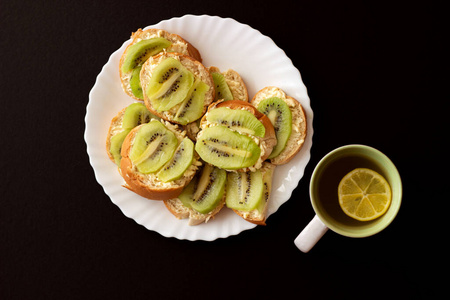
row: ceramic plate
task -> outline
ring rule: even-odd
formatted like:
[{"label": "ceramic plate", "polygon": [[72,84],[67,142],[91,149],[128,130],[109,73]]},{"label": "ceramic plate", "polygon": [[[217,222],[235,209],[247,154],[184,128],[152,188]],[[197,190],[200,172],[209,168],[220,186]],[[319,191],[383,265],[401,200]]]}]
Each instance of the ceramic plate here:
[{"label": "ceramic plate", "polygon": [[[274,176],[273,189],[268,210],[268,215],[276,212],[279,207],[288,200],[302,177],[310,156],[313,130],[312,125],[313,114],[306,88],[302,81],[300,74],[286,55],[271,39],[253,28],[229,18],[186,15],[179,18],[173,18],[145,28],[158,28],[180,35],[195,46],[201,53],[205,67],[216,66],[222,70],[233,69],[241,75],[248,88],[249,97],[252,98],[257,91],[267,86],[278,86],[301,103],[307,115],[308,132],[306,141],[302,149],[290,163],[276,168]],[[105,142],[111,120],[119,111],[134,101],[122,91],[118,68],[120,58],[130,39],[111,55],[98,76],[89,96],[85,121],[86,125],[85,136],[89,158],[97,180],[113,203],[117,205],[126,216],[149,229],[157,232],[166,237],[174,237],[179,239],[211,241],[220,238],[225,238],[257,226],[242,219],[229,209],[225,208],[210,222],[196,226],[189,226],[186,220],[178,220],[168,211],[162,201],[154,201],[143,198],[122,187],[124,181],[118,172],[115,164],[111,162],[106,153]]]}]

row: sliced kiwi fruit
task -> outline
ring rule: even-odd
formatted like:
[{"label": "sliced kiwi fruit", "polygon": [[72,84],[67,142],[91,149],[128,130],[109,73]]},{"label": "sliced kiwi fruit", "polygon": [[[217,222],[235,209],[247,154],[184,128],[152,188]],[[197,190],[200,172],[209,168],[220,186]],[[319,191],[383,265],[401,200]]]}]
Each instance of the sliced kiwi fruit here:
[{"label": "sliced kiwi fruit", "polygon": [[156,120],[153,120],[148,123],[141,126],[134,138],[134,142],[129,155],[130,159],[137,168],[139,172],[146,174],[156,172],[166,163],[170,160],[178,144],[178,141],[174,133],[169,130],[160,122]]},{"label": "sliced kiwi fruit", "polygon": [[261,150],[254,140],[250,137],[231,130],[221,125],[205,128],[197,139],[195,149],[203,160],[217,167],[230,170],[236,170],[254,165],[258,160],[260,156]]},{"label": "sliced kiwi fruit", "polygon": [[130,129],[126,129],[121,132],[111,137],[110,142],[110,148],[109,150],[113,157],[115,162],[119,167],[122,156],[121,155],[121,150],[123,142],[125,138],[130,131]]},{"label": "sliced kiwi fruit", "polygon": [[265,128],[261,121],[256,118],[255,115],[245,110],[231,109],[227,107],[219,107],[208,112],[206,118],[209,122],[222,125],[239,132],[248,134],[254,136],[264,137],[265,133]]},{"label": "sliced kiwi fruit", "polygon": [[288,140],[291,134],[292,128],[292,114],[290,109],[286,103],[281,99],[277,97],[272,97],[263,100],[259,103],[257,109],[261,112],[268,116],[274,128],[277,140],[277,144],[273,149],[269,157],[267,158],[274,158],[278,156],[285,147]]},{"label": "sliced kiwi fruit", "polygon": [[135,97],[142,100],[144,99],[143,94],[143,93],[140,81],[140,72],[142,68],[142,65],[133,69],[130,79],[130,87],[132,92]]},{"label": "sliced kiwi fruit", "polygon": [[193,209],[203,214],[208,213],[217,207],[223,197],[227,176],[225,170],[206,164],[202,169],[201,173],[197,174],[194,178],[184,189],[178,197],[185,206]]},{"label": "sliced kiwi fruit", "polygon": [[131,129],[142,124],[150,122],[151,119],[159,119],[159,118],[155,116],[147,110],[147,109],[143,103],[133,103],[127,107],[124,113],[123,119],[122,122],[122,128],[125,129]]},{"label": "sliced kiwi fruit", "polygon": [[172,43],[164,38],[159,37],[145,40],[142,40],[137,43],[130,46],[128,50],[125,58],[121,68],[123,73],[127,73],[131,71],[138,66],[143,64],[149,57],[155,55],[160,52],[164,49],[169,47]]},{"label": "sliced kiwi fruit", "polygon": [[186,137],[181,141],[171,159],[158,171],[157,175],[158,179],[163,182],[167,182],[171,181],[176,180],[182,177],[184,173],[191,164],[193,160],[194,154],[194,143],[190,139]]},{"label": "sliced kiwi fruit", "polygon": [[189,92],[194,82],[194,75],[183,66],[181,62],[171,57],[170,57],[163,60],[154,70],[150,81],[147,87],[146,94],[153,108],[159,111],[167,111],[184,100]]},{"label": "sliced kiwi fruit", "polygon": [[226,205],[230,208],[241,211],[250,211],[259,207],[264,198],[264,186],[262,173],[259,169],[253,172],[230,172],[227,176],[226,199]]},{"label": "sliced kiwi fruit", "polygon": [[266,204],[269,200],[272,188],[272,181],[273,175],[275,168],[273,164],[271,167],[267,167],[263,166],[264,170],[265,171],[261,171],[263,178],[263,198],[262,200],[256,208],[261,214],[264,211]]},{"label": "sliced kiwi fruit", "polygon": [[215,86],[215,100],[222,100],[220,99],[226,100],[230,100],[234,99],[234,98],[230,89],[225,79],[224,75],[218,72],[212,72],[211,75],[213,79]]},{"label": "sliced kiwi fruit", "polygon": [[205,94],[210,88],[207,84],[203,82],[198,79],[196,79],[193,85],[189,91],[187,96],[178,108],[174,118],[174,122],[175,121],[182,125],[185,125],[199,119],[203,114]]}]

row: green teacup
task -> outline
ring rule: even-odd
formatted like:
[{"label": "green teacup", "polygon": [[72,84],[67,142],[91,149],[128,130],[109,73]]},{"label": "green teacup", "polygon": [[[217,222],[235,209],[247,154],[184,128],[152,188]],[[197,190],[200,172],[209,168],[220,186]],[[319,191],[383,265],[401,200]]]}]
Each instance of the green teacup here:
[{"label": "green teacup", "polygon": [[[295,243],[299,249],[306,253],[312,248],[328,229],[347,237],[367,237],[375,234],[386,228],[393,220],[397,214],[401,204],[402,194],[402,182],[398,171],[390,159],[380,151],[368,146],[360,145],[348,145],[336,149],[327,154],[317,165],[312,175],[310,183],[310,197],[312,205],[316,215],[295,240]],[[340,207],[338,199],[338,186],[340,181],[344,176],[356,168],[366,168],[374,170],[383,176],[388,182],[391,188],[392,194],[391,204],[385,214],[371,221],[358,221],[346,215]]]}]

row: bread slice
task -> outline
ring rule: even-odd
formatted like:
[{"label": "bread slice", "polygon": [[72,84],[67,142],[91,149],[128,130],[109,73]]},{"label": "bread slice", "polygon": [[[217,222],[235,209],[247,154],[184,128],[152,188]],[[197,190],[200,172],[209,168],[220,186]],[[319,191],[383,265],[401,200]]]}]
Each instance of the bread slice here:
[{"label": "bread slice", "polygon": [[202,132],[202,129],[212,126],[216,126],[207,121],[207,113],[214,109],[222,107],[227,107],[231,109],[242,110],[246,110],[255,115],[258,120],[261,121],[265,128],[265,135],[263,138],[252,136],[253,139],[257,142],[261,149],[261,155],[258,161],[254,165],[250,167],[237,170],[239,172],[245,172],[249,170],[253,170],[261,168],[263,162],[270,154],[273,148],[276,144],[276,138],[274,129],[272,124],[267,116],[260,112],[253,106],[249,103],[244,101],[238,100],[230,100],[226,101],[218,101],[213,103],[208,107],[208,111],[202,118],[200,124],[200,131],[197,136],[197,140],[201,136]]},{"label": "bread slice", "polygon": [[260,170],[262,173],[264,185],[263,197],[264,205],[262,210],[255,209],[250,211],[241,211],[233,209],[233,211],[245,220],[249,222],[253,223],[257,225],[266,225],[267,212],[269,203],[272,186],[272,181],[273,175],[276,165],[272,164],[268,162],[264,162]]},{"label": "bread slice", "polygon": [[244,82],[239,74],[235,71],[231,69],[229,69],[225,72],[221,72],[219,68],[212,66],[208,68],[209,72],[211,73],[215,72],[220,73],[224,76],[226,82],[234,98],[234,99],[248,102],[249,98],[247,88]]},{"label": "bread slice", "polygon": [[123,131],[122,126],[123,117],[127,107],[126,107],[119,111],[119,112],[111,121],[106,140],[106,148],[108,156],[112,162],[116,162],[113,156],[110,151],[111,143],[111,138],[119,133]]},{"label": "bread slice", "polygon": [[[123,120],[125,113],[129,106],[128,106],[127,106],[117,113],[117,114],[111,121],[106,140],[106,145],[107,153],[110,159],[114,162],[115,162],[114,156],[113,155],[110,150],[111,146],[111,139],[116,135],[125,130],[122,128]],[[161,120],[157,117],[152,114],[151,113],[149,121],[153,119]],[[130,104],[130,106],[134,105],[139,103],[133,103],[135,104]]]},{"label": "bread slice", "polygon": [[206,214],[202,214],[191,208],[184,206],[181,201],[177,198],[170,199],[168,200],[164,200],[164,203],[167,208],[176,218],[180,219],[184,219],[189,218],[188,225],[195,226],[193,225],[198,225],[202,223],[206,223],[210,220],[213,219],[216,214],[224,207],[225,201],[225,195],[220,203],[216,207],[215,209],[210,212]]},{"label": "bread slice", "polygon": [[208,85],[209,89],[205,95],[203,110],[202,115],[206,112],[207,108],[214,100],[215,95],[214,82],[208,70],[198,61],[189,56],[178,53],[164,52],[149,58],[142,67],[140,75],[141,85],[144,92],[144,102],[148,110],[163,119],[175,123],[179,123],[174,118],[179,107],[180,107],[181,103],[176,105],[167,111],[158,111],[153,108],[145,92],[146,91],[154,70],[158,64],[162,62],[165,59],[171,57],[180,61],[183,66],[193,73],[195,78],[197,78]]},{"label": "bread slice", "polygon": [[[168,182],[163,182],[157,179],[156,173],[144,174],[139,172],[129,157],[129,154],[134,142],[135,136],[138,131],[144,124],[133,128],[123,142],[121,153],[122,156],[120,168],[120,172],[126,183],[124,186],[130,190],[146,198],[154,200],[165,200],[175,198],[180,194],[182,190],[192,179],[201,165],[198,155],[194,153],[193,161],[180,179]],[[165,121],[161,121],[166,128],[175,133],[179,143],[181,142],[186,135],[186,132],[181,130],[178,126]]]},{"label": "bread slice", "polygon": [[280,165],[288,163],[300,150],[304,144],[307,133],[307,128],[306,115],[300,103],[295,99],[289,96],[281,89],[277,87],[270,86],[264,88],[257,93],[250,102],[250,103],[256,107],[263,100],[272,97],[277,97],[286,102],[290,109],[292,114],[292,132],[284,150],[276,157],[270,160],[274,165]]},{"label": "bread slice", "polygon": [[122,65],[125,59],[127,52],[131,46],[137,43],[142,40],[153,39],[151,38],[161,37],[166,39],[173,43],[172,45],[163,51],[172,52],[176,52],[190,56],[197,60],[201,62],[202,60],[201,56],[198,50],[191,44],[180,36],[160,29],[149,29],[145,30],[139,29],[131,35],[132,41],[127,47],[124,51],[121,57],[119,64],[119,71],[122,87],[126,94],[136,100],[142,101],[142,99],[135,97],[131,90],[130,84],[130,80],[132,72],[124,73],[122,71]]}]

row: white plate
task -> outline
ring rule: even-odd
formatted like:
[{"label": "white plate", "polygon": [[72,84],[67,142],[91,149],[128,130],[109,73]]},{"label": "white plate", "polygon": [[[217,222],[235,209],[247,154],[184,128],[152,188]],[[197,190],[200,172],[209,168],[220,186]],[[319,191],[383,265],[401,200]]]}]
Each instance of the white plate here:
[{"label": "white plate", "polygon": [[[308,133],[306,141],[302,149],[290,163],[276,168],[274,176],[273,189],[268,210],[268,215],[273,213],[290,198],[299,181],[310,158],[313,131],[312,126],[313,114],[306,88],[298,71],[284,52],[268,37],[246,25],[229,18],[187,15],[164,21],[146,28],[159,28],[180,35],[194,45],[200,51],[205,66],[216,66],[223,70],[230,68],[236,70],[242,77],[247,86],[250,98],[262,88],[270,85],[279,87],[302,104],[307,116]],[[133,102],[121,89],[118,67],[121,55],[131,39],[123,44],[121,48],[114,52],[102,69],[89,95],[89,102],[87,106],[85,138],[88,154],[97,179],[112,202],[118,206],[126,216],[149,229],[157,232],[166,237],[174,237],[180,239],[209,241],[234,235],[257,226],[242,219],[229,209],[225,208],[210,222],[196,226],[189,226],[186,220],[178,220],[166,209],[162,201],[154,201],[143,198],[122,187],[124,182],[115,165],[109,159],[106,153],[105,142],[111,119],[122,109]]]}]

